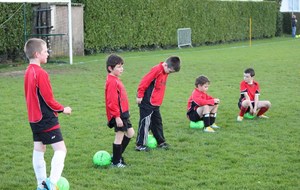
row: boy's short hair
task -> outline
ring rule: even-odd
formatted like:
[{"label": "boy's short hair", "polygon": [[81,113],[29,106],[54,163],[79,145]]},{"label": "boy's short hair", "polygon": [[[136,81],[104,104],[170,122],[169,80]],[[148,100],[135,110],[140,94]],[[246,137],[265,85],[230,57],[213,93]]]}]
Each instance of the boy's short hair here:
[{"label": "boy's short hair", "polygon": [[209,85],[210,81],[206,76],[202,75],[201,75],[197,78],[196,78],[195,82],[195,86],[198,87],[198,85],[202,86],[207,83],[208,83]]},{"label": "boy's short hair", "polygon": [[250,74],[251,77],[255,76],[255,72],[253,68],[248,68],[243,72],[246,74]]},{"label": "boy's short hair", "polygon": [[109,74],[111,71],[107,68],[110,66],[113,70],[115,66],[119,64],[123,65],[124,64],[124,60],[119,56],[115,54],[112,54],[108,56],[106,63],[106,68]]},{"label": "boy's short hair", "polygon": [[33,59],[35,58],[34,55],[36,52],[41,52],[42,50],[42,46],[47,44],[46,43],[44,40],[37,38],[32,38],[30,39],[25,43],[24,48],[24,52],[27,58],[29,59]]},{"label": "boy's short hair", "polygon": [[173,68],[175,72],[178,72],[180,69],[180,58],[177,56],[172,56],[168,58],[165,62],[167,63],[168,67],[169,68]]}]

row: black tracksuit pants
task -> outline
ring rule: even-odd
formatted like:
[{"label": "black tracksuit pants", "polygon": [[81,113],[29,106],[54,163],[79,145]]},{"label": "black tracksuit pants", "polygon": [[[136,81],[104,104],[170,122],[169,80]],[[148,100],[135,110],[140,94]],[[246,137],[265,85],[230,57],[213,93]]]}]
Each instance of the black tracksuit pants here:
[{"label": "black tracksuit pants", "polygon": [[160,112],[159,107],[154,109],[146,108],[140,106],[139,109],[140,113],[140,117],[138,131],[137,135],[136,144],[137,146],[144,145],[144,147],[147,143],[148,135],[150,129],[158,144],[158,145],[164,142],[165,142],[165,140],[163,132],[163,127],[162,120]]}]

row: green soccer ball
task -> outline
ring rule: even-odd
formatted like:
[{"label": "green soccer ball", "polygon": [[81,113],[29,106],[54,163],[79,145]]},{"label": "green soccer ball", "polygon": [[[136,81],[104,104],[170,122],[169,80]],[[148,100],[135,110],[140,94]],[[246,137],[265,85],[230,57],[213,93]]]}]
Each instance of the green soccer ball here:
[{"label": "green soccer ball", "polygon": [[61,176],[57,183],[57,186],[59,190],[69,190],[70,188],[70,186],[68,180],[64,177]]},{"label": "green soccer ball", "polygon": [[247,119],[254,119],[255,117],[255,115],[252,115],[248,112],[244,114],[244,118]]},{"label": "green soccer ball", "polygon": [[195,122],[191,121],[190,124],[190,128],[197,129],[202,129],[204,126],[204,122],[202,120]]},{"label": "green soccer ball", "polygon": [[156,148],[157,146],[157,142],[154,136],[149,134],[148,137],[147,143],[147,147],[152,148]]},{"label": "green soccer ball", "polygon": [[97,152],[96,152],[93,157],[93,163],[97,166],[107,166],[111,164],[111,155],[106,151],[102,150]]}]

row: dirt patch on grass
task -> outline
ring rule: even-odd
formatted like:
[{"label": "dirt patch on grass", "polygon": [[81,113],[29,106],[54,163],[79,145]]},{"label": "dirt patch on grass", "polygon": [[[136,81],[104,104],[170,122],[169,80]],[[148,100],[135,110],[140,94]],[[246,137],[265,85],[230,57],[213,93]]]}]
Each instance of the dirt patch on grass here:
[{"label": "dirt patch on grass", "polygon": [[26,71],[9,71],[11,72],[6,72],[0,73],[0,76],[7,76],[14,77],[24,75],[24,72]]},{"label": "dirt patch on grass", "polygon": [[[25,70],[21,70],[23,71],[16,71],[4,72],[0,72],[0,76],[9,77],[7,76],[13,77],[24,76]],[[50,71],[46,71],[50,74],[62,74],[67,72],[69,71],[61,70],[48,70]]]}]

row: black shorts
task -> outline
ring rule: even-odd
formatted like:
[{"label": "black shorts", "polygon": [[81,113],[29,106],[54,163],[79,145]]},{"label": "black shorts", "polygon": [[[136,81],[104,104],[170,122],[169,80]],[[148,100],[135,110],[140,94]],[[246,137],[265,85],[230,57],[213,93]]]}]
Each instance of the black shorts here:
[{"label": "black shorts", "polygon": [[[242,102],[241,101],[239,102],[238,103],[239,110],[241,108]],[[250,108],[249,106],[246,112],[246,113],[249,112],[250,112]],[[251,103],[253,108],[254,108],[254,102]]]},{"label": "black shorts", "polygon": [[40,142],[40,141],[44,144],[51,144],[56,143],[62,141],[63,141],[62,132],[61,134],[60,128],[56,129],[51,131],[38,133],[33,133],[33,139],[36,143],[36,141]]},{"label": "black shorts", "polygon": [[190,120],[191,121],[196,122],[204,119],[202,118],[200,118],[199,113],[198,115],[197,111],[194,110],[190,111],[188,114],[187,112],[187,116]]},{"label": "black shorts", "polygon": [[115,132],[121,131],[125,132],[126,131],[130,128],[132,128],[132,125],[129,118],[122,119],[123,123],[123,127],[117,127],[116,123],[115,118],[114,118],[110,120],[107,125],[108,125],[109,128],[113,128],[114,127]]}]

